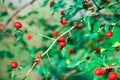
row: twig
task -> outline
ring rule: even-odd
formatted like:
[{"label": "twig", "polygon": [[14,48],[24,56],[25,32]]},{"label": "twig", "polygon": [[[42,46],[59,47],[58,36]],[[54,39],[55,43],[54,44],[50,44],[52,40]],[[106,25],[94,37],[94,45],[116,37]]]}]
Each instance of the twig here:
[{"label": "twig", "polygon": [[36,0],[32,0],[32,1],[26,4],[20,8],[10,17],[6,23],[6,28],[7,26],[18,13],[28,6],[34,3]]},{"label": "twig", "polygon": [[32,33],[35,34],[39,35],[43,37],[51,40],[55,40],[55,39],[48,36],[44,35],[43,34],[32,31],[31,31],[27,29],[27,31]]},{"label": "twig", "polygon": [[37,62],[38,61],[35,61],[32,66],[28,71],[22,80],[25,80],[28,75],[32,70],[35,66]]},{"label": "twig", "polygon": [[98,9],[99,11],[100,8],[95,1],[96,0],[92,0],[95,5]]}]

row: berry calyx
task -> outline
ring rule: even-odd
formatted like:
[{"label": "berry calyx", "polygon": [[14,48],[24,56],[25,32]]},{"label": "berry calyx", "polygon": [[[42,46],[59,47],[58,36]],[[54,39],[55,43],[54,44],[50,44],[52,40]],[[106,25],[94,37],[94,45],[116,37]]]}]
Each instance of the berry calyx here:
[{"label": "berry calyx", "polygon": [[37,61],[36,62],[36,66],[40,65],[40,60],[39,60]]},{"label": "berry calyx", "polygon": [[59,46],[62,48],[66,46],[66,42],[59,42]]},{"label": "berry calyx", "polygon": [[96,52],[94,53],[100,53],[100,48],[96,48],[94,51]]},{"label": "berry calyx", "polygon": [[15,22],[14,25],[14,27],[18,29],[21,28],[22,28],[22,23],[20,22]]},{"label": "berry calyx", "polygon": [[92,3],[88,3],[87,6],[89,8],[90,8],[94,5]]},{"label": "berry calyx", "polygon": [[94,70],[94,74],[97,76],[102,76],[104,73],[104,69],[102,68],[98,68]]},{"label": "berry calyx", "polygon": [[110,66],[106,68],[107,73],[108,72],[111,72],[112,70],[112,66],[111,68]]},{"label": "berry calyx", "polygon": [[28,34],[27,34],[26,38],[27,40],[31,40],[33,37],[34,36],[30,33]]},{"label": "berry calyx", "polygon": [[62,10],[61,13],[61,15],[64,15],[65,11],[66,10]]},{"label": "berry calyx", "polygon": [[114,72],[110,72],[108,76],[108,79],[111,80],[117,80],[118,76],[118,73]]},{"label": "berry calyx", "polygon": [[71,56],[74,52],[74,49],[69,49],[69,51],[68,51]]},{"label": "berry calyx", "polygon": [[88,56],[86,58],[87,60],[91,60],[89,59],[92,57]]},{"label": "berry calyx", "polygon": [[42,54],[37,54],[37,58],[39,59],[42,58]]},{"label": "berry calyx", "polygon": [[14,61],[10,63],[11,68],[13,68],[13,69],[18,67],[18,63],[15,61]]},{"label": "berry calyx", "polygon": [[63,19],[59,22],[63,25],[65,25],[69,22],[65,19]]},{"label": "berry calyx", "polygon": [[113,36],[113,32],[112,31],[108,31],[107,33],[106,31],[106,36],[107,38],[111,38]]},{"label": "berry calyx", "polygon": [[54,36],[58,36],[58,31],[53,31],[52,34]]},{"label": "berry calyx", "polygon": [[50,3],[50,7],[51,7],[56,3],[53,1],[51,2]]}]

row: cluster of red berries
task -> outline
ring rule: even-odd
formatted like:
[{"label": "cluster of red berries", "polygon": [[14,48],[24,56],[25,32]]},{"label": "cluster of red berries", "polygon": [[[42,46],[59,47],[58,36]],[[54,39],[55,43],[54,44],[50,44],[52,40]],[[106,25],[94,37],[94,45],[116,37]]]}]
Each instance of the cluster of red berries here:
[{"label": "cluster of red berries", "polygon": [[106,72],[110,72],[108,75],[108,79],[111,80],[117,80],[118,76],[118,73],[114,72],[112,72],[112,67],[108,67],[107,69],[106,67],[106,71],[104,68],[97,68],[94,70],[94,74],[97,76],[101,76],[105,74],[105,70]]},{"label": "cluster of red berries", "polygon": [[60,36],[59,40],[58,38],[58,43],[60,47],[60,49],[64,48],[66,45],[65,37],[64,36]]}]

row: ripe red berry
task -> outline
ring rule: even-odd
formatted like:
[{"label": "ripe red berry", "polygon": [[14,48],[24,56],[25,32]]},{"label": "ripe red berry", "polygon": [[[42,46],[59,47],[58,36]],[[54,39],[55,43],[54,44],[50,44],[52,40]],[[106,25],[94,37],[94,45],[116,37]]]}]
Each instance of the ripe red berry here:
[{"label": "ripe red berry", "polygon": [[59,22],[63,25],[65,25],[69,22],[65,19],[63,19]]},{"label": "ripe red berry", "polygon": [[18,29],[21,28],[22,28],[22,23],[20,22],[15,22],[14,25],[14,27]]},{"label": "ripe red berry", "polygon": [[104,73],[104,69],[102,68],[98,68],[94,70],[94,74],[97,76],[102,76]]},{"label": "ripe red berry", "polygon": [[58,31],[53,31],[52,34],[54,36],[58,36]]},{"label": "ripe red berry", "polygon": [[112,67],[107,67],[106,70],[107,72],[111,72],[112,71]]},{"label": "ripe red berry", "polygon": [[42,58],[42,54],[37,54],[37,58],[39,59]]},{"label": "ripe red berry", "polygon": [[94,53],[100,53],[100,48],[96,48],[94,51],[96,52]]},{"label": "ripe red berry", "polygon": [[26,38],[28,39],[26,40],[30,40],[34,37],[33,36],[30,32],[29,34],[27,34]]},{"label": "ripe red berry", "polygon": [[59,46],[62,48],[66,46],[66,42],[59,42]]},{"label": "ripe red berry", "polygon": [[69,53],[71,56],[74,52],[74,49],[69,49]]},{"label": "ripe red berry", "polygon": [[14,61],[10,63],[11,68],[17,68],[18,67],[18,63],[15,61]]},{"label": "ripe red berry", "polygon": [[57,41],[62,42],[66,41],[65,40],[65,37],[64,36],[60,36],[59,40]]},{"label": "ripe red berry", "polygon": [[118,76],[118,73],[114,72],[110,72],[108,76],[108,79],[111,80],[117,80]]},{"label": "ripe red berry", "polygon": [[62,10],[61,13],[61,15],[64,15],[65,11],[66,10]]},{"label": "ripe red berry", "polygon": [[51,7],[56,3],[53,1],[51,2],[50,3],[50,7]]},{"label": "ripe red berry", "polygon": [[89,8],[90,8],[94,5],[92,3],[88,3],[87,6]]},{"label": "ripe red berry", "polygon": [[111,38],[113,34],[113,32],[112,31],[108,31],[107,33],[106,31],[106,36],[107,38]]}]

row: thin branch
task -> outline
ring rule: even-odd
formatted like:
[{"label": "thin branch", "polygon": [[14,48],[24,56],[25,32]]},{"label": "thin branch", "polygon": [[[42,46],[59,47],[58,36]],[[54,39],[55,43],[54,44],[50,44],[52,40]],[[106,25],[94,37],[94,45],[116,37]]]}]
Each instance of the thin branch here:
[{"label": "thin branch", "polygon": [[25,80],[28,75],[32,70],[35,66],[37,62],[38,61],[35,61],[32,66],[28,71],[22,80]]},{"label": "thin branch", "polygon": [[98,9],[99,11],[100,8],[95,1],[96,0],[92,0],[95,5]]},{"label": "thin branch", "polygon": [[27,29],[27,31],[31,32],[31,33],[39,35],[43,37],[51,40],[55,40],[55,39],[50,37],[37,32],[31,31]]},{"label": "thin branch", "polygon": [[95,11],[88,16],[90,17],[95,14],[101,10],[105,9],[106,8],[120,3],[120,1],[118,2],[116,2],[112,3],[105,7],[103,7]]},{"label": "thin branch", "polygon": [[28,6],[34,3],[36,0],[32,0],[32,1],[26,4],[17,10],[8,20],[6,24],[6,28],[7,26],[18,13]]}]

